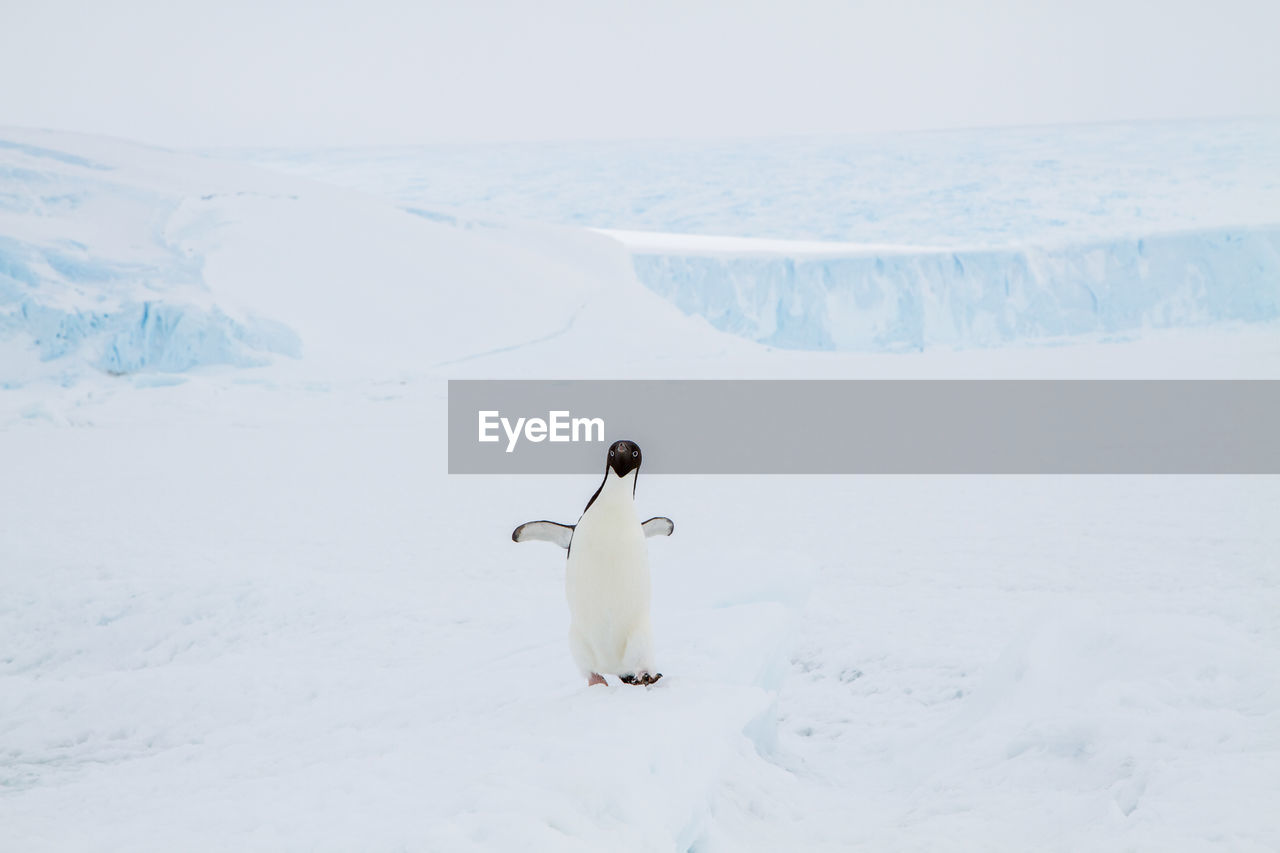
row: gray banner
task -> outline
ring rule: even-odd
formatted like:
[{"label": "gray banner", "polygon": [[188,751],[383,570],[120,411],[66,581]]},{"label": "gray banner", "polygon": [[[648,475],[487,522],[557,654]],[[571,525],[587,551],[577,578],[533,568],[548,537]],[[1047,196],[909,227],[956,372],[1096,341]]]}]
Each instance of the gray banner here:
[{"label": "gray banner", "polygon": [[601,472],[608,444],[625,437],[643,448],[645,474],[874,474],[1191,473],[1280,474],[1280,380],[1136,381],[591,380],[586,381],[449,380],[449,472],[456,474],[535,474]]}]

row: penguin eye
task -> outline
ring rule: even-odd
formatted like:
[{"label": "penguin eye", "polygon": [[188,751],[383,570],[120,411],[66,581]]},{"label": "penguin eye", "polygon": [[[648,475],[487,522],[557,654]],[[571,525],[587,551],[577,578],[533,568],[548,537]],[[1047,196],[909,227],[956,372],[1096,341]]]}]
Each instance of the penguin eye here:
[{"label": "penguin eye", "polygon": [[610,450],[609,453],[610,457],[611,457],[615,456],[615,452],[612,450]]},{"label": "penguin eye", "polygon": [[633,451],[633,458],[636,457],[638,457],[638,451]]}]

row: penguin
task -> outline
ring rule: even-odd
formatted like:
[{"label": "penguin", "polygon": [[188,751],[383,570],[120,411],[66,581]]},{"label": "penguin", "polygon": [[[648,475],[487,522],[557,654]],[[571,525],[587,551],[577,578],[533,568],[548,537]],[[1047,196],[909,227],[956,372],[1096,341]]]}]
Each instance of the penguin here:
[{"label": "penguin", "polygon": [[643,457],[638,444],[623,439],[612,444],[608,451],[603,481],[588,502],[576,526],[541,520],[519,525],[512,533],[513,542],[548,541],[567,549],[566,592],[570,613],[569,643],[573,659],[590,686],[607,684],[604,674],[616,674],[624,684],[649,686],[663,677],[655,668],[650,617],[651,586],[645,539],[654,536],[670,536],[675,528],[670,518],[655,517],[641,523],[634,504],[634,494]]}]

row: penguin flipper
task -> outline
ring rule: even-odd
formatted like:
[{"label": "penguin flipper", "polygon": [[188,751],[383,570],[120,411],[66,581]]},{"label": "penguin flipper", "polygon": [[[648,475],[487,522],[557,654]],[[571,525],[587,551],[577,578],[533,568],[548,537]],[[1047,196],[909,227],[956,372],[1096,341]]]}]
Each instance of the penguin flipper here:
[{"label": "penguin flipper", "polygon": [[671,519],[664,517],[654,517],[642,523],[643,532],[646,538],[657,536],[670,536],[673,532],[674,528],[674,524]]},{"label": "penguin flipper", "polygon": [[515,543],[535,540],[552,542],[562,548],[568,549],[575,529],[573,525],[566,525],[544,520],[526,522],[515,529],[512,534],[512,539]]}]

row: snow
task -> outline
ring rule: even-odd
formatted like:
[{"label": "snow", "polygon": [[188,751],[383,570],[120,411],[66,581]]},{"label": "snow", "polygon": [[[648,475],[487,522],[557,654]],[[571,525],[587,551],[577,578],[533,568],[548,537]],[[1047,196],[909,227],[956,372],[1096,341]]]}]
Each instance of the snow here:
[{"label": "snow", "polygon": [[[459,212],[442,213],[215,160],[109,141],[15,129],[0,134],[0,227],[0,338],[30,338],[25,364],[6,369],[0,381],[12,386],[39,376],[184,371],[211,365],[259,366],[302,357],[328,371],[365,374],[383,364],[443,365],[557,338],[578,323],[619,325],[605,307],[642,299],[607,282],[639,283],[713,327],[776,348],[870,352],[968,348],[1068,338],[1138,336],[1151,330],[1271,322],[1280,317],[1280,239],[1275,224],[1260,220],[1255,195],[1277,184],[1243,185],[1280,125],[1262,122],[1184,131],[1201,154],[1179,173],[1191,194],[1217,187],[1218,207],[1197,202],[1193,229],[1099,238],[1080,228],[1044,227],[1018,243],[994,244],[987,225],[953,244],[917,239],[941,231],[938,221],[899,223],[892,242],[750,237],[792,208],[786,197],[737,215],[742,237],[551,227]],[[1096,174],[1114,178],[1134,142],[1129,128],[1092,131]],[[968,194],[990,192],[1000,164],[989,143],[962,136],[971,157],[984,152]],[[1016,221],[1079,217],[1071,195],[1053,208],[1044,196]],[[688,178],[680,203],[697,211],[708,204],[706,182]],[[485,317],[497,309],[524,318],[518,341]],[[915,137],[916,154],[938,174],[951,162]],[[1114,207],[1094,217],[1092,228],[1133,225]],[[1176,152],[1189,143],[1165,127],[1147,133],[1157,141]],[[383,161],[373,154],[360,173],[365,184],[378,185]],[[1014,137],[995,148],[1038,151],[1046,141]],[[1169,192],[1166,180],[1134,184],[1126,194]],[[440,287],[452,293],[451,313],[433,310]],[[809,215],[810,229],[825,239],[832,224]],[[664,326],[674,322],[659,305],[642,309]],[[565,187],[594,186],[601,177],[586,169],[586,178]],[[685,155],[701,166],[707,153],[695,148]],[[832,144],[820,166],[848,147]],[[1150,225],[1164,228],[1176,218],[1161,214]],[[1242,161],[1228,159],[1241,149],[1258,156]],[[748,145],[730,163],[754,153]],[[840,212],[838,192],[828,203]]]},{"label": "snow", "polygon": [[933,252],[944,252],[946,248],[904,244],[855,243],[811,240],[794,240],[607,229],[592,229],[619,241],[634,255],[669,255],[724,258],[732,257],[810,259],[862,257],[875,257],[881,255],[910,255]]},{"label": "snow", "polygon": [[1280,117],[1224,121],[1172,121],[771,139],[409,146],[389,148],[230,151],[219,154],[367,192],[424,210],[490,221],[523,220],[608,229],[836,242],[986,247],[1047,243],[1053,245],[1203,229],[1275,225],[1280,203]]},{"label": "snow", "polygon": [[238,152],[243,159],[393,197],[422,215],[489,222],[523,218],[600,228],[632,249],[640,283],[717,328],[772,346],[808,350],[882,351],[984,346],[1085,335],[1137,335],[1152,329],[1198,327],[1226,321],[1269,322],[1280,316],[1280,121],[1273,118],[1210,122],[1177,122],[927,133],[845,138],[698,142],[558,144],[478,147],[432,146],[361,150]]},{"label": "snow", "polygon": [[[225,311],[213,302],[202,278],[202,259],[173,225],[186,199],[204,176],[174,170],[172,156],[149,151],[141,164],[108,165],[93,158],[11,138],[26,137],[42,142],[49,135],[17,130],[0,145],[0,173],[3,177],[0,215],[0,307],[0,337],[28,336],[33,357],[40,362],[67,360],[111,373],[131,373],[143,370],[180,371],[206,364],[254,365],[268,362],[272,353],[297,356],[300,342],[286,326],[242,311]],[[12,384],[25,375],[12,364],[3,379]],[[84,147],[86,140],[61,136],[61,143]]]},{"label": "snow", "polygon": [[[1215,279],[1236,289],[1184,293],[1189,326],[1084,335],[1051,346],[999,338],[982,348],[857,352],[778,350],[689,314],[636,279],[628,236],[474,213],[414,214],[452,208],[115,140],[6,128],[0,150],[0,597],[0,828],[13,850],[737,850],[828,849],[1269,850],[1280,846],[1280,574],[1280,478],[1251,477],[639,477],[638,511],[675,520],[675,535],[649,540],[660,682],[654,689],[585,687],[568,656],[562,549],[509,541],[512,527],[533,518],[573,519],[599,481],[580,477],[451,477],[444,473],[447,377],[1280,378],[1280,324],[1239,308],[1251,262],[1213,243]],[[646,235],[649,247],[713,261],[812,262],[928,257],[912,239],[907,250],[832,248],[833,234],[759,234],[780,244]],[[1240,222],[1185,222],[1208,245],[1214,232],[1275,241],[1242,201]],[[353,170],[380,175],[378,156],[346,153]],[[588,196],[590,173],[576,186],[559,175],[565,197]],[[1121,265],[1093,283],[1132,282]],[[719,192],[711,178],[692,186],[706,200]]]},{"label": "snow", "polygon": [[[220,428],[10,432],[4,443],[6,554],[19,555],[6,574],[3,819],[24,849],[402,849],[741,849],[862,843],[891,849],[957,843],[986,849],[1274,846],[1277,736],[1280,600],[1274,576],[1280,496],[1273,478],[872,478],[792,482],[674,477],[641,479],[641,511],[672,514],[678,534],[651,546],[662,686],[651,691],[582,686],[566,651],[561,550],[509,543],[509,522],[574,508],[594,485],[576,480],[442,478],[415,425],[368,430],[316,426],[277,432]],[[765,514],[787,542],[751,533]]]},{"label": "snow", "polygon": [[[410,216],[393,205],[340,190],[187,155],[113,143],[73,136],[9,129],[0,138],[35,140],[0,149],[0,156],[14,161],[3,188],[14,205],[0,210],[0,226],[7,237],[0,250],[0,337],[25,336],[32,344],[21,364],[6,364],[0,381],[16,384],[58,373],[180,371],[211,365],[252,366],[305,355],[311,368],[367,374],[390,362],[425,365],[509,346],[508,330],[481,320],[498,308],[519,315],[531,339],[556,334],[568,320],[562,301],[579,302],[602,284],[562,258],[543,258],[554,237],[533,243],[529,234],[502,237]],[[120,158],[105,177],[78,162],[92,151],[101,160]],[[589,256],[604,237],[574,234],[568,239],[588,245],[575,254]],[[441,288],[452,290],[451,315],[435,310]],[[32,153],[54,144],[71,151],[62,160]],[[49,193],[76,198],[68,208],[50,201]],[[551,289],[560,300],[542,298]]]}]

